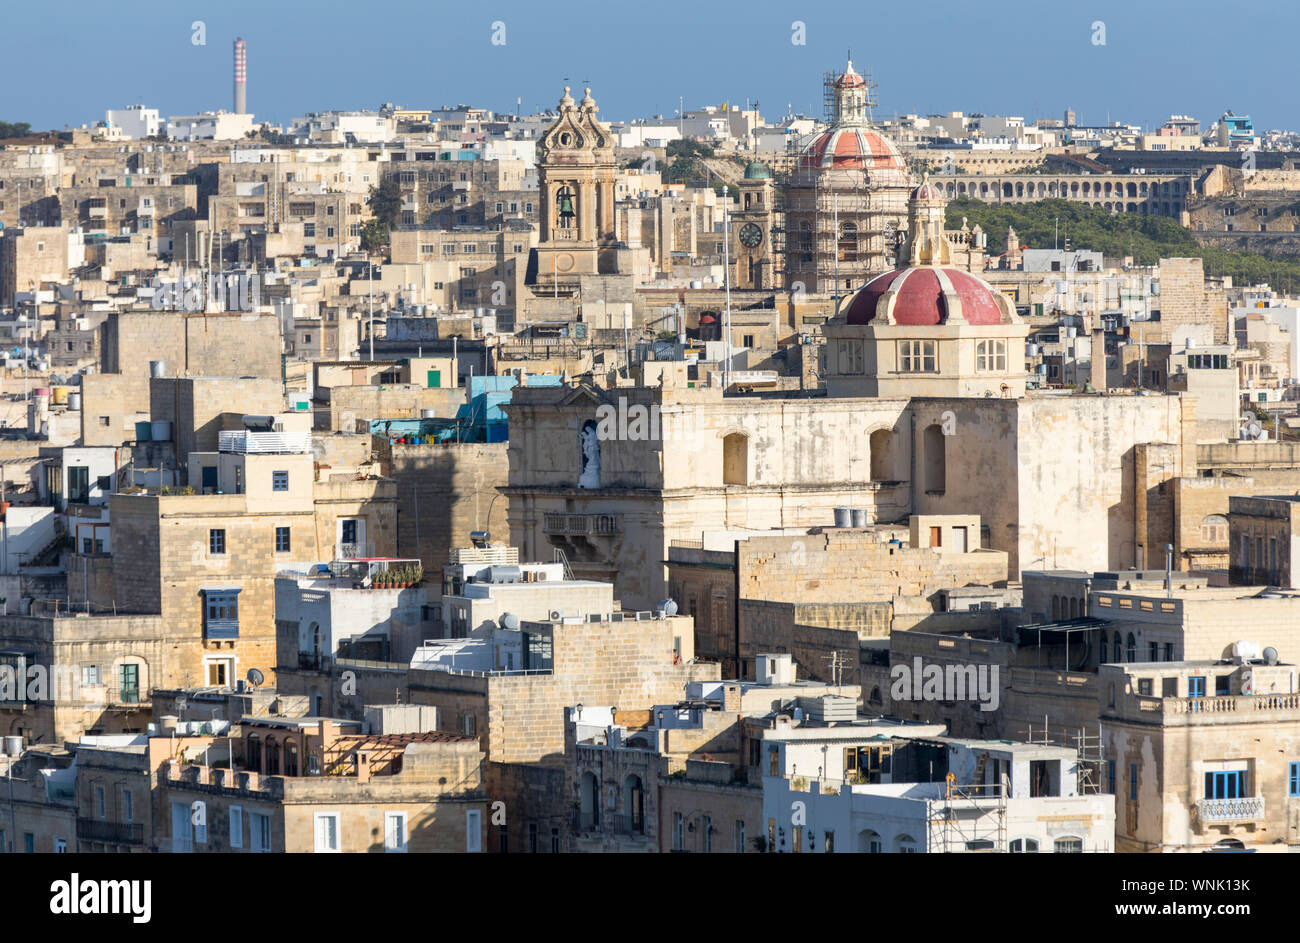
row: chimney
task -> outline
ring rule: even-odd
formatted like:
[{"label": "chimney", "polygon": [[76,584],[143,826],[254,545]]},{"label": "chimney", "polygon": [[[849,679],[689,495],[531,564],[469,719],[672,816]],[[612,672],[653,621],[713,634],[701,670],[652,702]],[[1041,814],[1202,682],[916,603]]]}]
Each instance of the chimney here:
[{"label": "chimney", "polygon": [[237,38],[234,44],[234,114],[246,114],[246,42],[241,38]]},{"label": "chimney", "polygon": [[741,708],[741,693],[739,684],[725,684],[723,687],[723,711],[729,713],[738,713]]},{"label": "chimney", "polygon": [[1090,382],[1093,389],[1098,392],[1104,392],[1107,388],[1107,377],[1104,338],[1104,329],[1097,328],[1092,331],[1090,363]]}]

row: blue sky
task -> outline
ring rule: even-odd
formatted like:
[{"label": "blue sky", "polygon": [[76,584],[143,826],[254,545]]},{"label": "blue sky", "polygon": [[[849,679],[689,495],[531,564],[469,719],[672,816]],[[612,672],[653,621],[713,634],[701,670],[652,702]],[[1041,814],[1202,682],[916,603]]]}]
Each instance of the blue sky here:
[{"label": "blue sky", "polygon": [[[309,110],[373,108],[386,100],[414,108],[464,102],[506,111],[521,97],[525,112],[555,104],[566,76],[576,89],[589,82],[607,120],[674,111],[683,95],[688,109],[721,101],[759,100],[767,116],[820,109],[820,73],[840,65],[851,46],[855,64],[874,69],[881,113],[951,111],[1057,117],[1069,106],[1088,124],[1120,119],[1156,126],[1171,113],[1188,113],[1208,124],[1226,109],[1252,114],[1257,128],[1300,128],[1293,65],[1300,6],[1292,0],[1181,0],[976,1],[670,0],[530,0],[341,2],[337,0],[138,0],[44,4],[0,1],[0,120],[28,121],[40,129],[101,121],[105,109],[141,102],[172,114],[231,107],[232,41],[239,34],[249,42],[249,110],[278,124]],[[206,24],[206,46],[191,44],[193,21]],[[806,23],[806,45],[791,44],[793,21]],[[491,44],[493,21],[505,22],[505,45]],[[1096,20],[1105,23],[1105,46],[1092,43]],[[41,75],[39,83],[24,76],[29,66]]]}]

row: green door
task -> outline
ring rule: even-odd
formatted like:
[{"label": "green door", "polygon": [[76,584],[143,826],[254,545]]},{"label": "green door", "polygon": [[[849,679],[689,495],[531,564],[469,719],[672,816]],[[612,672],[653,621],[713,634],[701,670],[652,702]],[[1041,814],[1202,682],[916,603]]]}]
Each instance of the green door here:
[{"label": "green door", "polygon": [[440,370],[429,370],[427,376],[427,384],[428,388],[440,388]]}]

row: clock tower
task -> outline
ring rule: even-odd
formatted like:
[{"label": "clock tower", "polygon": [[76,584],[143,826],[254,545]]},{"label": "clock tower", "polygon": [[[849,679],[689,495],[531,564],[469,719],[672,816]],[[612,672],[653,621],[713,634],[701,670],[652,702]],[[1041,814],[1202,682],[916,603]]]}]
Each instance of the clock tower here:
[{"label": "clock tower", "polygon": [[771,289],[775,287],[776,266],[773,259],[771,238],[774,195],[774,182],[770,170],[762,163],[755,161],[747,165],[743,178],[738,185],[738,208],[730,214],[731,237],[735,267],[732,274],[732,286],[741,289]]}]

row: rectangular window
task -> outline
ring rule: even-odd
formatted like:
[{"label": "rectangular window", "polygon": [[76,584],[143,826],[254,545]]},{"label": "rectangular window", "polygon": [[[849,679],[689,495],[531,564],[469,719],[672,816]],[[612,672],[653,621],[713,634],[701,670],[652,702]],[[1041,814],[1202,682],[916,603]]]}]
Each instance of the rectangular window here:
[{"label": "rectangular window", "polygon": [[314,852],[319,853],[336,853],[340,851],[339,844],[339,826],[337,813],[316,813],[314,818],[315,824],[315,831]]},{"label": "rectangular window", "polygon": [[1130,801],[1136,802],[1138,795],[1138,764],[1132,763],[1129,768],[1129,797]]},{"label": "rectangular window", "polygon": [[745,849],[745,824],[743,819],[738,819],[735,823],[735,853],[740,854],[744,853]]},{"label": "rectangular window", "polygon": [[62,838],[55,838],[54,843],[54,853],[59,854],[67,853],[67,840]]},{"label": "rectangular window", "polygon": [[209,553],[220,555],[226,553],[226,533],[224,529],[210,529],[209,536]]},{"label": "rectangular window", "polygon": [[1206,678],[1203,676],[1194,676],[1188,678],[1188,697],[1193,698],[1204,697],[1206,692]]},{"label": "rectangular window", "polygon": [[936,372],[936,345],[934,341],[899,341],[899,371],[907,373]]},{"label": "rectangular window", "polygon": [[100,685],[100,666],[96,665],[87,665],[82,667],[82,686]]},{"label": "rectangular window", "polygon": [[194,842],[200,844],[206,844],[207,840],[206,810],[205,804],[201,802],[197,802],[199,815],[196,817],[200,820],[194,822],[193,826]]},{"label": "rectangular window", "polygon": [[[289,475],[287,470],[277,470],[272,472],[272,490],[276,492],[286,492],[290,489],[288,483]],[[309,335],[304,341],[310,342]]]},{"label": "rectangular window", "polygon": [[243,812],[242,807],[236,805],[229,808],[229,844],[231,848],[243,848]]},{"label": "rectangular window", "polygon": [[270,818],[267,814],[252,813],[250,819],[250,841],[251,851],[257,853],[269,853],[271,850]]},{"label": "rectangular window", "polygon": [[1291,797],[1300,797],[1300,762],[1292,762],[1289,766],[1289,788],[1288,795]]},{"label": "rectangular window", "polygon": [[684,849],[683,814],[677,811],[674,815],[673,848],[676,852]]},{"label": "rectangular window", "polygon": [[291,547],[290,530],[289,526],[275,527],[275,550],[279,553],[285,553],[290,552]]},{"label": "rectangular window", "polygon": [[385,853],[405,853],[407,849],[407,823],[406,814],[402,812],[386,812],[385,817]]},{"label": "rectangular window", "polygon": [[140,695],[139,686],[139,664],[122,664],[119,668],[120,694],[121,702],[125,704],[138,703]]},{"label": "rectangular window", "polygon": [[94,787],[94,791],[97,815],[100,820],[104,820],[107,818],[106,809],[106,795],[104,787],[98,785]]},{"label": "rectangular window", "polygon": [[1140,678],[1138,681],[1138,692],[1140,696],[1152,696],[1153,692],[1153,679],[1149,678]]},{"label": "rectangular window", "polygon": [[1233,770],[1231,771],[1210,771],[1205,773],[1205,799],[1229,799],[1242,798],[1246,796],[1246,770]]},{"label": "rectangular window", "polygon": [[1107,771],[1108,793],[1114,796],[1116,783],[1116,761],[1112,759],[1107,761]]},{"label": "rectangular window", "polygon": [[473,853],[481,853],[482,839],[482,813],[478,810],[468,810],[466,814],[466,852]]},{"label": "rectangular window", "polygon": [[24,834],[24,852],[30,854],[35,853],[35,846],[34,833],[28,832]]},{"label": "rectangular window", "polygon": [[123,789],[121,793],[122,801],[122,820],[126,823],[132,823],[134,819],[133,800],[133,793],[127,789]]}]

